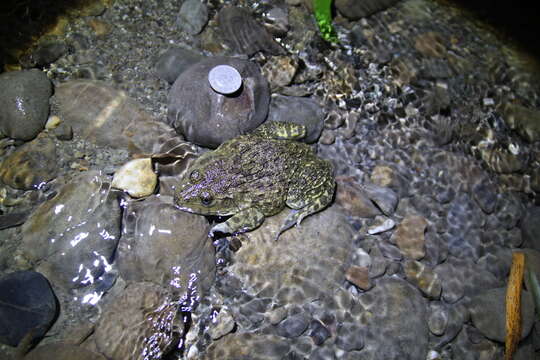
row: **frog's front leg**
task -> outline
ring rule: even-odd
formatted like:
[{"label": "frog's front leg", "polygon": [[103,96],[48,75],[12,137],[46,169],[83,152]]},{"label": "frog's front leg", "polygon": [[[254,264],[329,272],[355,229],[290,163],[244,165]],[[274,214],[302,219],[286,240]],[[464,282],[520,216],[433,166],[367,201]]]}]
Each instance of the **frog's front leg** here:
[{"label": "frog's front leg", "polygon": [[209,236],[213,237],[216,232],[235,234],[246,232],[254,229],[258,227],[264,220],[264,214],[260,210],[255,207],[251,207],[243,210],[237,213],[230,218],[226,221],[222,223],[217,224],[210,229]]}]

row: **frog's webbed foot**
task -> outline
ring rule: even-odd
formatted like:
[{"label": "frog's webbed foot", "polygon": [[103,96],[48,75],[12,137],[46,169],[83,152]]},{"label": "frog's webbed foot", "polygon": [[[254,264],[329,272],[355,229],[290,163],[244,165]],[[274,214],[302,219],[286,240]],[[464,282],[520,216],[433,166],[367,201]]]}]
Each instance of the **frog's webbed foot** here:
[{"label": "frog's webbed foot", "polygon": [[254,229],[258,227],[264,220],[264,215],[261,211],[256,208],[249,208],[239,212],[224,222],[214,225],[209,232],[209,236],[214,237],[214,233],[218,232],[232,234],[237,234],[249,231]]}]

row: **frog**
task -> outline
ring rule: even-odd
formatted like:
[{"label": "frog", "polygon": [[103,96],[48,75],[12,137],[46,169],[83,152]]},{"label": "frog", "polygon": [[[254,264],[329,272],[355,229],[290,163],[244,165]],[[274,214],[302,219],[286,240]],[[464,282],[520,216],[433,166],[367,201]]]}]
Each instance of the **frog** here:
[{"label": "frog", "polygon": [[287,207],[291,209],[275,238],[277,240],[284,231],[299,225],[305,217],[324,209],[332,202],[336,186],[333,167],[330,161],[318,157],[311,146],[300,141],[306,134],[305,126],[289,122],[267,121],[250,133],[240,135],[221,144],[217,149],[205,153],[195,160],[179,181],[174,194],[174,204],[181,210],[206,216],[229,217],[226,221],[214,225],[209,232],[209,236],[213,237],[218,233],[236,235],[253,230],[261,225],[265,218],[275,215]]}]

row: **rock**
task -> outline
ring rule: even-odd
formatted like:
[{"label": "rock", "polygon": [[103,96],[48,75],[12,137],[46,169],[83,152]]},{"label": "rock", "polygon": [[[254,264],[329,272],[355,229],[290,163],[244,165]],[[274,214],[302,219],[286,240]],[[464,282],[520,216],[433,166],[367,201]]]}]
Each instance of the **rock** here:
[{"label": "rock", "polygon": [[374,234],[378,234],[393,229],[395,225],[395,221],[389,218],[388,218],[381,216],[376,216],[373,222],[368,228],[368,234],[372,235]]},{"label": "rock", "polygon": [[141,107],[137,102],[127,96],[125,92],[114,88],[101,81],[87,80],[74,80],[59,84],[55,89],[54,104],[53,108],[62,121],[72,127],[74,134],[99,146],[128,150],[130,153],[143,154],[159,153],[162,145],[177,135],[174,130],[162,122],[154,121]]},{"label": "rock", "polygon": [[127,192],[131,197],[138,198],[149,196],[154,192],[157,184],[157,174],[153,171],[152,162],[150,158],[133,159],[126,163],[115,172],[111,185],[113,187]]},{"label": "rock", "polygon": [[392,6],[400,0],[369,0],[365,1],[345,0],[335,0],[335,6],[342,15],[351,20],[359,20],[360,18],[367,17],[375,13],[386,9]]},{"label": "rock", "polygon": [[49,98],[52,93],[52,87],[51,83],[44,72],[37,70],[25,70],[21,71],[8,72],[0,74],[0,108],[3,110],[0,114],[0,135],[20,140],[30,140],[37,136],[38,133],[43,130],[49,114]]},{"label": "rock", "polygon": [[516,130],[522,138],[531,143],[540,140],[540,112],[537,110],[524,107],[518,104],[506,103],[503,107],[504,120],[511,129]]},{"label": "rock", "polygon": [[520,226],[524,244],[525,247],[530,247],[540,251],[540,221],[536,220],[540,218],[540,206],[534,206],[524,210],[525,214],[520,224]]},{"label": "rock", "polygon": [[273,38],[262,25],[257,22],[249,11],[243,8],[231,6],[232,7],[223,7],[218,14],[218,18],[219,28],[225,41],[226,41],[234,52],[251,56],[260,51],[272,55],[284,55],[285,51]]},{"label": "rock", "polygon": [[399,200],[398,196],[391,188],[387,187],[381,187],[376,185],[370,184],[364,184],[361,189],[368,195],[369,199],[373,201],[385,215],[389,216],[393,214],[397,206]]},{"label": "rock", "polygon": [[58,307],[56,299],[52,289],[47,280],[42,274],[34,271],[18,271],[4,275],[0,279],[0,342],[12,346],[17,346],[22,339],[29,334],[32,339],[37,339],[42,337],[47,331],[56,317],[58,311]]},{"label": "rock", "polygon": [[315,344],[319,346],[323,344],[332,334],[330,332],[320,321],[316,320],[312,320],[309,327],[309,335],[312,339]]},{"label": "rock", "polygon": [[[203,146],[214,148],[225,141],[250,131],[262,124],[266,117],[270,100],[267,82],[261,74],[257,65],[248,61],[234,58],[215,57],[202,60],[181,74],[174,83],[169,93],[168,123],[179,133],[184,135],[187,140]],[[208,79],[208,75],[211,69],[218,65],[228,65],[233,67],[241,74],[243,81],[243,86],[238,94],[225,96],[214,91],[210,86]]]},{"label": "rock", "polygon": [[276,5],[267,11],[263,13],[264,20],[264,26],[268,29],[271,34],[278,37],[282,37],[286,36],[289,29],[289,25],[288,10],[286,6],[282,5]]},{"label": "rock", "polygon": [[178,47],[174,47],[161,54],[155,65],[155,72],[159,78],[166,81],[170,84],[173,84],[180,74],[193,65],[205,57],[190,50]]},{"label": "rock", "polygon": [[317,141],[323,129],[324,121],[324,115],[323,110],[317,102],[309,98],[283,96],[279,95],[272,98],[270,105],[267,121],[290,122],[306,126],[306,136],[302,141],[309,143],[313,143]]},{"label": "rock", "polygon": [[276,326],[277,330],[277,334],[283,337],[288,338],[293,338],[297,337],[301,335],[305,332],[309,325],[310,321],[309,317],[302,313],[294,315],[288,317]]},{"label": "rock", "polygon": [[495,210],[497,203],[497,193],[494,185],[486,179],[485,181],[481,181],[473,185],[472,190],[472,194],[474,199],[483,211],[487,214],[491,214]]},{"label": "rock", "polygon": [[442,287],[441,286],[441,282],[437,274],[431,269],[422,263],[417,261],[411,260],[406,260],[404,264],[404,268],[406,276],[408,281],[417,286],[428,298],[435,299],[439,299],[441,294]]},{"label": "rock", "polygon": [[210,336],[214,341],[230,333],[234,328],[236,324],[230,312],[223,308],[222,308],[215,319],[213,319],[208,331]]},{"label": "rock", "polygon": [[341,349],[349,352],[357,350],[361,350],[364,346],[364,338],[365,328],[357,324],[349,323],[345,323],[338,327],[337,333],[336,346]]},{"label": "rock", "polygon": [[356,266],[352,266],[347,269],[345,276],[346,279],[363,290],[367,290],[372,287],[369,278],[369,269],[366,267]]},{"label": "rock", "polygon": [[508,192],[500,194],[495,211],[498,219],[503,227],[508,230],[516,226],[519,222],[523,215],[524,211],[523,205],[516,193],[513,193]]},{"label": "rock", "polygon": [[[506,295],[506,287],[502,287],[485,291],[471,298],[469,308],[474,326],[485,336],[490,339],[504,343],[506,333],[505,326],[505,321],[506,307],[505,303]],[[522,328],[521,339],[524,339],[530,332],[534,323],[534,306],[531,293],[523,290],[521,297],[522,304],[521,307],[521,314]]]},{"label": "rock", "polygon": [[232,333],[214,342],[208,347],[206,355],[201,359],[206,360],[241,359],[263,360],[283,359],[290,351],[291,345],[290,340],[274,335],[260,335],[252,333]]},{"label": "rock", "polygon": [[40,40],[40,42],[28,55],[21,58],[21,62],[25,68],[31,68],[38,67],[42,68],[54,62],[69,51],[67,44],[62,40],[56,37],[51,37],[44,40]]},{"label": "rock", "polygon": [[445,262],[435,267],[434,271],[438,276],[441,281],[442,287],[442,297],[446,303],[454,303],[466,295],[473,296],[487,289],[491,289],[502,285],[502,281],[496,278],[492,273],[478,265],[469,259],[460,259],[449,255]]},{"label": "rock", "polygon": [[442,303],[433,301],[429,304],[430,314],[428,320],[428,325],[430,330],[434,335],[439,336],[444,335],[448,322],[448,313],[445,307]]},{"label": "rock", "polygon": [[208,20],[208,12],[206,4],[198,0],[187,0],[183,2],[178,15],[177,23],[182,30],[191,35],[195,35],[200,33],[206,24]]},{"label": "rock", "polygon": [[115,301],[110,301],[103,310],[95,330],[94,337],[97,349],[109,359],[114,360],[120,360],[140,358],[141,354],[165,354],[171,350],[171,346],[184,331],[183,316],[176,316],[180,305],[176,298],[159,286],[151,283],[142,282],[128,285]]},{"label": "rock", "polygon": [[83,360],[106,360],[106,358],[100,354],[95,353],[80,346],[71,344],[57,343],[53,343],[40,346],[24,356],[24,360],[47,360],[51,359],[60,360],[70,360],[74,359]]},{"label": "rock", "polygon": [[398,226],[391,238],[392,242],[396,243],[405,256],[418,260],[425,256],[424,241],[425,243],[424,235],[428,222],[423,216],[411,215],[413,216],[406,216]]},{"label": "rock", "polygon": [[298,67],[298,61],[294,57],[288,56],[272,56],[263,66],[261,70],[268,82],[271,90],[273,92],[291,84]]},{"label": "rock", "polygon": [[214,250],[211,242],[208,238],[209,225],[203,217],[178,210],[173,206],[172,198],[164,196],[152,196],[142,202],[135,201],[128,203],[124,213],[123,228],[123,234],[118,247],[117,261],[121,276],[128,281],[140,282],[145,281],[161,284],[166,284],[174,281],[181,288],[177,291],[183,292],[187,290],[200,296],[213,284],[215,268]]},{"label": "rock", "polygon": [[362,353],[366,359],[396,359],[400,358],[425,359],[428,349],[428,338],[429,330],[427,324],[428,315],[426,301],[417,289],[405,281],[394,276],[381,278],[371,290],[358,296],[359,302],[366,312],[366,316],[362,322],[364,330],[364,339],[365,343]]},{"label": "rock", "polygon": [[0,179],[3,183],[16,189],[25,190],[33,190],[41,188],[47,182],[53,179],[57,176],[58,168],[57,164],[58,160],[56,154],[56,144],[45,134],[40,134],[36,139],[22,145],[4,159],[0,164]]},{"label": "rock", "polygon": [[22,227],[22,251],[29,260],[38,265],[38,269],[46,275],[53,285],[68,289],[87,286],[99,280],[105,269],[109,268],[120,234],[121,211],[117,199],[117,194],[109,188],[108,179],[98,172],[91,171],[80,175],[60,189],[57,195],[43,203],[34,211]]},{"label": "rock", "polygon": [[365,218],[372,218],[382,213],[380,211],[364,193],[356,183],[355,179],[350,177],[338,176],[336,178],[337,186],[336,197],[335,201],[350,215]]}]

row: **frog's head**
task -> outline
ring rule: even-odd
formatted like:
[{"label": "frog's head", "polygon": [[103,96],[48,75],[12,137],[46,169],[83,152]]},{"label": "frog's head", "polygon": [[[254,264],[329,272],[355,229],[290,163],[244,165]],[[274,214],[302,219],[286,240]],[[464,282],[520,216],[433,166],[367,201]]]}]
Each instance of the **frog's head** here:
[{"label": "frog's head", "polygon": [[188,171],[181,181],[175,192],[174,201],[178,208],[185,211],[205,215],[209,215],[226,216],[235,214],[240,210],[239,203],[238,194],[233,191],[229,191],[230,185],[229,173],[228,175],[219,164],[213,164],[216,166],[197,166],[194,164]]}]

